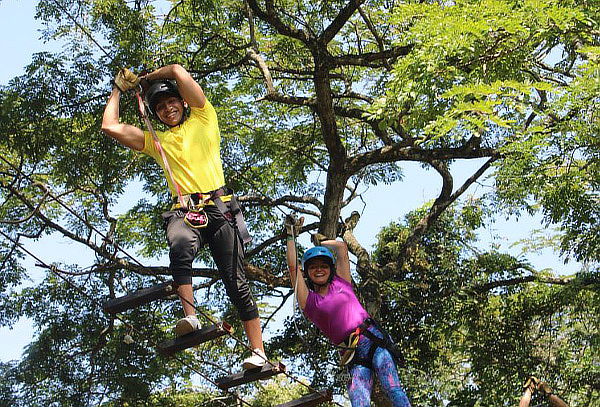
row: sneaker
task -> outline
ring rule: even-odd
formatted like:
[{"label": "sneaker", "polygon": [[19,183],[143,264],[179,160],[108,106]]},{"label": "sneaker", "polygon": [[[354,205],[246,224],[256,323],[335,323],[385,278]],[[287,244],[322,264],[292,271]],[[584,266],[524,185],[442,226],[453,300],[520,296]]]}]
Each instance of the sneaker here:
[{"label": "sneaker", "polygon": [[178,320],[174,329],[177,337],[187,334],[199,329],[200,326],[197,317],[194,315],[189,315],[184,318]]},{"label": "sneaker", "polygon": [[264,352],[257,347],[250,356],[243,361],[242,365],[243,369],[249,369],[260,368],[264,366],[267,362],[267,358]]}]

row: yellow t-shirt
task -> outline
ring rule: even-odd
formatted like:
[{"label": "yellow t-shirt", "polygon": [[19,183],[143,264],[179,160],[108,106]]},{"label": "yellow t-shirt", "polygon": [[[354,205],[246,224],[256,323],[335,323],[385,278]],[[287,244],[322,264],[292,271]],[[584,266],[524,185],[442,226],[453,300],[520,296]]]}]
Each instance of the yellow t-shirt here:
[{"label": "yellow t-shirt", "polygon": [[[192,107],[190,116],[181,125],[173,127],[165,131],[158,131],[157,135],[172,171],[174,180],[178,184],[183,195],[199,192],[207,193],[225,185],[222,163],[220,156],[220,134],[217,117],[214,107],[207,100],[203,108]],[[177,193],[164,166],[163,160],[151,134],[145,130],[145,145],[142,152],[149,155],[155,159],[163,169],[168,182],[169,188],[173,196],[177,196]]]}]

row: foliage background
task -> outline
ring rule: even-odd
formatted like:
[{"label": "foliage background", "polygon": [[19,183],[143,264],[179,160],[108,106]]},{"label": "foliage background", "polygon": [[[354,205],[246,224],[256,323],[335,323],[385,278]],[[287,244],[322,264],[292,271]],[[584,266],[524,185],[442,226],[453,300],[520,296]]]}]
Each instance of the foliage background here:
[{"label": "foliage background", "polygon": [[[304,231],[343,237],[356,259],[355,283],[365,305],[380,319],[404,351],[403,381],[413,405],[493,406],[517,404],[522,381],[532,373],[544,379],[572,406],[593,406],[599,402],[598,339],[598,108],[600,84],[597,1],[333,1],[329,2],[183,1],[174,3],[46,0],[38,3],[36,17],[46,25],[45,37],[66,43],[62,51],[36,53],[24,74],[0,89],[0,165],[1,223],[0,324],[10,327],[21,315],[31,318],[39,331],[21,359],[1,364],[0,404],[13,406],[150,405],[230,405],[234,402],[195,374],[190,365],[212,379],[235,368],[243,349],[232,341],[219,341],[183,355],[184,364],[156,357],[152,345],[167,338],[178,305],[172,301],[159,302],[122,316],[126,324],[103,313],[98,305],[108,297],[150,285],[169,272],[158,260],[166,249],[159,218],[168,201],[162,176],[152,161],[126,150],[99,133],[100,118],[111,77],[119,67],[152,68],[167,63],[182,63],[199,80],[219,113],[227,180],[240,194],[255,241],[248,249],[247,272],[258,298],[271,305],[262,313],[269,316],[289,295],[282,256],[281,213],[295,211],[308,217]],[[404,214],[390,204],[390,224],[376,233],[379,241],[372,252],[354,234],[361,215],[350,210],[370,185],[389,185],[390,190],[402,190],[403,162],[415,162],[439,174],[441,188],[435,200]],[[509,214],[540,213],[546,225],[558,230],[551,240],[522,236],[530,247],[558,247],[564,259],[577,259],[584,265],[577,274],[564,276],[533,268],[525,255],[478,244],[476,231]],[[308,323],[286,319],[281,333],[270,340],[269,354],[287,360],[294,372],[308,377],[312,385],[344,393],[344,375],[332,364],[334,352]],[[18,244],[61,235],[90,260],[88,264],[42,264],[48,273],[38,285],[22,286],[32,271],[23,267],[27,248]],[[196,269],[206,312],[236,322],[205,251]],[[118,217],[113,210],[132,181],[143,184],[143,196]],[[240,389],[256,405],[272,405],[279,386]],[[463,184],[456,184],[455,163],[466,160],[481,163]],[[123,97],[123,120],[139,124],[133,104]],[[470,196],[473,184],[486,182],[489,193]],[[286,384],[292,399],[302,388]],[[122,343],[125,334],[134,334],[135,344]],[[86,290],[81,296],[66,280]],[[385,405],[377,393],[376,405]]]}]

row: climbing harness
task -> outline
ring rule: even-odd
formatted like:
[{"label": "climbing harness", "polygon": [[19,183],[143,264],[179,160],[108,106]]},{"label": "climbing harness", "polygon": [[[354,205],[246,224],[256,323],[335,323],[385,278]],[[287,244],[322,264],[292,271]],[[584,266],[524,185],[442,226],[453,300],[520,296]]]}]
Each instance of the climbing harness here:
[{"label": "climbing harness", "polygon": [[357,346],[360,338],[360,331],[357,327],[355,331],[354,331],[341,343],[337,346],[347,348],[340,353],[340,360],[339,364],[342,366],[348,365],[353,359],[355,355]]},{"label": "climbing harness", "polygon": [[[184,217],[184,222],[190,227],[196,229],[206,228],[209,222],[208,217],[204,210],[204,206],[207,205],[210,198],[210,194],[205,194],[196,193],[192,194],[181,196],[187,210]],[[179,198],[175,198],[171,210],[182,208],[178,202]]]},{"label": "climbing harness", "polygon": [[[362,365],[372,370],[372,361],[377,348],[383,348],[389,351],[397,365],[398,366],[404,366],[404,362],[402,354],[390,338],[389,334],[381,327],[379,323],[372,318],[368,318],[363,322],[337,347],[346,348],[340,355],[340,365],[350,367],[355,364]],[[369,348],[367,358],[355,357],[356,350],[361,334],[373,342]],[[382,339],[367,329],[372,326],[384,334]]]}]

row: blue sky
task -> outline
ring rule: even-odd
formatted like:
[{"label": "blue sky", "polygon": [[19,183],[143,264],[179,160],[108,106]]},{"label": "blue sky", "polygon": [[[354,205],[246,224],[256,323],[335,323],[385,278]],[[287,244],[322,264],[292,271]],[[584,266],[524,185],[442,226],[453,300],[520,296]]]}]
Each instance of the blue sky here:
[{"label": "blue sky", "polygon": [[[35,9],[35,1],[0,0],[0,49],[4,55],[3,60],[0,64],[0,85],[6,85],[10,79],[24,73],[24,68],[30,61],[33,53],[44,50],[45,45],[38,41],[40,35],[36,30],[41,27],[33,20]],[[10,330],[6,328],[0,328],[0,361],[6,361],[19,358],[24,346],[29,343],[32,334],[31,323],[26,320],[21,320]]]},{"label": "blue sky", "polygon": [[[368,205],[364,209],[359,202],[344,212],[345,217],[354,209],[364,213],[356,231],[359,240],[369,246],[375,243],[377,231],[385,225],[435,197],[441,184],[438,176],[433,171],[426,171],[416,164],[406,164],[404,168],[406,182],[372,187],[367,194]],[[45,44],[39,40],[41,25],[34,20],[35,1],[0,0],[0,48],[4,53],[4,60],[0,66],[0,85],[6,85],[10,79],[24,73],[24,67],[31,61],[31,57],[35,52],[56,50],[60,47],[55,44]],[[496,244],[503,248],[509,248],[517,240],[528,236],[531,230],[542,228],[538,218],[524,217],[518,219],[500,220],[480,233],[483,247]],[[19,358],[25,345],[29,342],[34,332],[29,321],[21,320],[12,329],[0,328],[0,362]],[[30,246],[36,255],[48,262],[55,261],[74,262],[66,254],[74,252],[66,241],[54,237]],[[571,274],[579,268],[576,263],[563,264],[556,254],[549,250],[527,255],[537,269],[551,268],[560,274]],[[458,175],[454,185],[459,186],[481,162],[457,162],[453,167]],[[28,259],[27,264],[31,268],[34,281],[42,276],[40,269],[35,267],[32,261]],[[487,187],[475,184],[466,194],[481,194]],[[81,259],[84,264],[90,259]]]},{"label": "blue sky", "polygon": [[24,73],[24,67],[31,61],[31,57],[33,53],[45,50],[50,44],[44,44],[38,39],[42,36],[36,31],[42,27],[38,23],[34,21],[35,8],[36,2],[27,0],[23,1],[13,0],[0,0],[0,49],[3,53],[3,60],[0,66],[0,85],[6,85],[11,78]]}]

